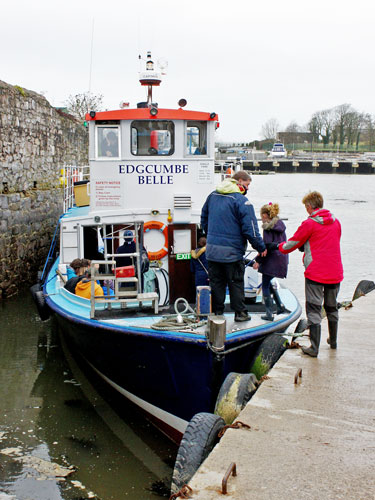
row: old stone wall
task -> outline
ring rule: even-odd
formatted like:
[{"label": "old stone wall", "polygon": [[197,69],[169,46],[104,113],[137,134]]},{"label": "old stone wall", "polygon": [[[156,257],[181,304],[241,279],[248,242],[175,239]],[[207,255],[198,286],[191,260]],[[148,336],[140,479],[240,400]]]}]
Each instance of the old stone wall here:
[{"label": "old stone wall", "polygon": [[63,191],[60,185],[61,168],[67,165],[88,165],[88,134],[83,125],[72,116],[56,111],[42,95],[16,86],[12,86],[0,81],[0,299],[15,294],[20,287],[35,283],[38,271],[43,266],[58,219],[62,212],[63,200]]},{"label": "old stone wall", "polygon": [[31,190],[24,193],[0,194],[0,208],[1,212],[0,223],[0,299],[16,294],[20,288],[36,282],[37,273],[46,259],[52,238],[61,210],[61,189],[53,189],[49,190]]},{"label": "old stone wall", "polygon": [[37,186],[44,189],[58,186],[61,167],[68,165],[83,165],[88,163],[88,142],[87,131],[81,123],[71,116],[59,112],[51,106],[44,96],[17,86],[12,86],[0,81],[0,141],[1,189],[11,192],[20,192]]}]

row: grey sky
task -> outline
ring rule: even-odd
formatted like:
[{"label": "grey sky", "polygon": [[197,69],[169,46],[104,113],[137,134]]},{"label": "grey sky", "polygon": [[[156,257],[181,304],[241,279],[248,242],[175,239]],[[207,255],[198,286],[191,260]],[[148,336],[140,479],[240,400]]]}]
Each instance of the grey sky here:
[{"label": "grey sky", "polygon": [[182,96],[188,100],[187,109],[218,112],[221,125],[216,135],[219,140],[249,141],[260,137],[262,125],[271,118],[276,118],[283,129],[293,120],[301,125],[306,123],[314,112],[348,102],[357,110],[375,114],[375,104],[373,96],[375,31],[374,26],[375,3],[364,0],[318,0],[311,2],[292,0],[277,1],[201,0],[180,1],[176,0],[113,0],[109,2],[94,0],[65,0],[59,3],[50,0],[16,1],[4,0],[0,14],[1,80],[43,93],[53,106],[61,106],[69,95],[88,91],[90,78],[90,58],[92,27],[94,23],[93,59],[91,77],[91,92],[104,95],[105,107],[115,110],[121,101],[129,101],[131,106],[145,99],[145,91],[138,82],[138,54],[151,49],[154,61],[160,58],[168,60],[168,70],[159,89],[155,90],[154,99],[162,107],[177,107],[177,102]]}]

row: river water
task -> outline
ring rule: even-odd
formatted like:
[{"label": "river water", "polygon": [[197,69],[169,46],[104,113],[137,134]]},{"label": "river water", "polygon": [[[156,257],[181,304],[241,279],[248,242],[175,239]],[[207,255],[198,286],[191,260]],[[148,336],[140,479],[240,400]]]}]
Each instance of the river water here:
[{"label": "river water", "polygon": [[[75,500],[88,498],[113,499],[154,499],[166,497],[177,448],[153,428],[130,406],[119,406],[114,395],[94,390],[92,380],[83,375],[72,359],[68,359],[59,338],[55,322],[51,320],[45,323],[40,322],[29,293],[25,293],[0,304],[0,499],[25,500]],[[375,273],[371,264],[375,240],[374,218],[375,210],[375,176],[320,174],[255,175],[248,194],[258,214],[262,204],[278,201],[290,237],[307,214],[300,200],[310,190],[317,190],[323,193],[326,208],[330,209],[342,223],[342,250],[345,278],[340,290],[339,300],[350,300],[359,281],[363,279],[375,280]],[[303,304],[304,285],[303,270],[300,251],[290,255],[289,272],[284,284],[291,288]],[[51,478],[40,462],[37,467],[30,465],[31,459],[41,458],[64,467],[74,466],[76,470],[64,479]]]}]

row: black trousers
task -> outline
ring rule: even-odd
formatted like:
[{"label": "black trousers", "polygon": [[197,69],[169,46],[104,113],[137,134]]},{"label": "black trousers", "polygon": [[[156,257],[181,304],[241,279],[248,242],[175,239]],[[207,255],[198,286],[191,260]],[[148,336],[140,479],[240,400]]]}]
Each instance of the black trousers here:
[{"label": "black trousers", "polygon": [[222,314],[224,311],[224,307],[226,292],[226,287],[229,286],[230,302],[231,309],[237,313],[239,313],[246,310],[244,290],[244,279],[245,265],[243,260],[240,261],[225,263],[208,261],[208,267],[212,298],[212,306],[214,314]]}]

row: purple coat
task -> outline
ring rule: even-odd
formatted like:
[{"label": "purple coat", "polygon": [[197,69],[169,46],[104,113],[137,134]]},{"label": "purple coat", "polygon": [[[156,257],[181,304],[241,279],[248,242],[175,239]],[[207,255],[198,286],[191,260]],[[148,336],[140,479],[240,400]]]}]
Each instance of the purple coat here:
[{"label": "purple coat", "polygon": [[[286,278],[288,265],[288,256],[283,254],[278,250],[268,251],[267,256],[263,258],[261,257],[256,259],[259,263],[259,272],[273,277]],[[276,217],[269,222],[264,224],[263,225],[263,240],[266,245],[269,243],[279,243],[287,241],[286,232],[286,227],[283,221]]]}]

